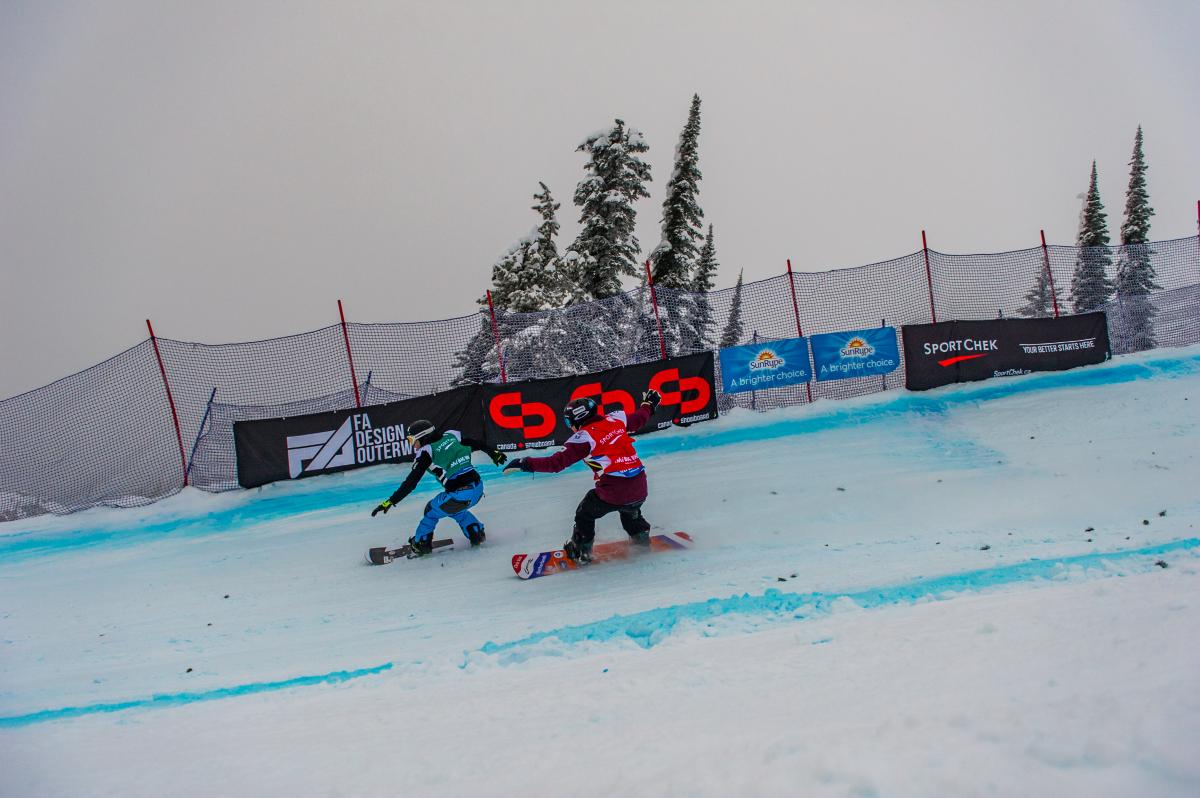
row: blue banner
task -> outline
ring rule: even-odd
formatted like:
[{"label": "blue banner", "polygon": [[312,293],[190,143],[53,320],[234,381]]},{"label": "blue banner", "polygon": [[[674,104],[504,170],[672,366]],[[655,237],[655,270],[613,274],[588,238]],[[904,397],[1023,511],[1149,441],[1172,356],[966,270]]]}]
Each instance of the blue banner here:
[{"label": "blue banner", "polygon": [[898,368],[900,361],[895,327],[880,327],[870,329],[814,335],[811,339],[817,381],[827,381],[886,374]]},{"label": "blue banner", "polygon": [[792,338],[760,344],[746,345],[721,349],[720,356],[723,389],[725,393],[736,393],[806,383],[810,380],[812,375],[806,338]]}]

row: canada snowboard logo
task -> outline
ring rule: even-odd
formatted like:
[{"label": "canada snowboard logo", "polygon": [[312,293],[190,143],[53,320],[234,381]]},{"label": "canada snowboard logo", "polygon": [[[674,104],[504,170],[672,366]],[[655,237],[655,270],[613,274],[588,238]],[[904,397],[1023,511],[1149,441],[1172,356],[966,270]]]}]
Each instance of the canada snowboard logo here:
[{"label": "canada snowboard logo", "polygon": [[397,460],[413,453],[412,446],[407,442],[404,424],[396,424],[374,427],[367,413],[349,415],[337,430],[286,437],[289,476],[294,479],[302,475],[350,466]]}]

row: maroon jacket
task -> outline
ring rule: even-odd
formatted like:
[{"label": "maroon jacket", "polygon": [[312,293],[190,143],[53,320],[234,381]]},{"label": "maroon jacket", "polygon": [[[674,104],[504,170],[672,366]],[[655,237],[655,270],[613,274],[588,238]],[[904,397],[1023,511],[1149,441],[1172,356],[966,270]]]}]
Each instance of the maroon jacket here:
[{"label": "maroon jacket", "polygon": [[[649,492],[645,471],[639,462],[632,474],[605,473],[603,464],[588,462],[594,471],[598,471],[594,487],[598,498],[612,505],[624,505],[645,500]],[[557,473],[588,457],[596,446],[595,439],[587,430],[603,419],[598,419],[578,430],[566,443],[564,450],[546,457],[525,459],[524,464],[530,472]],[[638,432],[646,423],[654,411],[648,404],[642,404],[634,413],[626,418],[622,410],[603,417],[608,420],[624,420],[627,433]]]}]

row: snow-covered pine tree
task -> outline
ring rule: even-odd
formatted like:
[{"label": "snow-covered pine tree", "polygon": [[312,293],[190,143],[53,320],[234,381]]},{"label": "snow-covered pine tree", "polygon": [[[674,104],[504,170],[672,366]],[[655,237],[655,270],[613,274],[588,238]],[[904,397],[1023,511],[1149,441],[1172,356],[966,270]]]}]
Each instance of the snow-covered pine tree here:
[{"label": "snow-covered pine tree", "polygon": [[731,305],[730,313],[719,342],[720,349],[740,345],[744,334],[741,311],[743,290],[743,272],[740,270]]},{"label": "snow-covered pine tree", "polygon": [[1089,187],[1084,203],[1081,218],[1081,224],[1076,244],[1079,250],[1072,278],[1071,291],[1074,313],[1086,313],[1100,308],[1112,297],[1114,286],[1107,273],[1112,261],[1108,245],[1110,241],[1106,217],[1098,188],[1098,174],[1095,161],[1093,161]]},{"label": "snow-covered pine tree", "polygon": [[621,293],[621,276],[639,277],[641,272],[639,260],[640,245],[635,235],[636,212],[633,205],[637,199],[650,196],[644,185],[651,180],[649,165],[637,156],[649,150],[641,132],[616,119],[613,127],[589,135],[576,149],[590,156],[584,168],[587,175],[577,186],[573,201],[581,210],[581,231],[569,251],[576,253],[577,277],[583,298],[588,301],[614,296]]},{"label": "snow-covered pine tree", "polygon": [[1056,301],[1061,306],[1061,290],[1056,285],[1051,293],[1051,283],[1047,269],[1043,267],[1039,271],[1032,286],[1024,296],[1026,304],[1020,307],[1017,312],[1020,316],[1031,318],[1044,318],[1053,316]]},{"label": "snow-covered pine tree", "polygon": [[684,292],[690,289],[698,255],[697,242],[703,239],[703,212],[697,201],[698,183],[702,177],[698,165],[698,138],[700,130],[700,97],[694,94],[686,123],[675,151],[674,171],[667,184],[661,220],[661,241],[650,256],[651,270],[656,287],[663,289],[664,331],[668,350],[672,355],[680,351],[681,339],[688,336],[684,329],[693,310],[691,298]]},{"label": "snow-covered pine tree", "polygon": [[[563,299],[555,239],[558,230],[555,212],[558,207],[544,183],[540,183],[542,193],[533,195],[538,204],[532,207],[543,220],[540,225],[515,243],[497,260],[492,269],[492,294],[508,377],[518,379],[553,376],[575,370],[562,362],[561,353],[570,353],[570,347],[554,314],[544,312],[559,305]],[[455,366],[460,372],[452,384],[467,384],[497,379],[499,375],[499,355],[496,351],[494,335],[486,295],[478,300],[482,316],[480,329],[456,357]]]},{"label": "snow-covered pine tree", "polygon": [[716,259],[713,226],[710,224],[689,289],[691,293],[691,313],[683,332],[679,350],[682,355],[705,350],[711,345],[710,331],[714,323],[711,305],[708,294],[714,287],[716,273],[720,263]]},{"label": "snow-covered pine tree", "polygon": [[1143,133],[1140,124],[1137,129],[1130,165],[1130,179],[1126,195],[1125,218],[1121,228],[1121,242],[1115,287],[1121,316],[1120,333],[1122,351],[1140,351],[1157,346],[1154,330],[1155,309],[1149,298],[1150,291],[1162,289],[1155,281],[1156,271],[1151,259],[1153,252],[1149,244],[1150,217],[1155,213],[1149,202],[1146,180],[1146,166],[1143,149]]},{"label": "snow-covered pine tree", "polygon": [[555,215],[561,204],[554,201],[550,190],[544,182],[539,182],[542,192],[532,195],[537,202],[532,208],[542,220],[537,229],[537,236],[532,255],[536,259],[538,268],[545,273],[545,291],[548,302],[547,307],[558,307],[565,303],[566,295],[566,288],[556,241],[560,226]]},{"label": "snow-covered pine tree", "polygon": [[486,296],[477,301],[483,306],[479,316],[480,324],[479,329],[470,339],[466,347],[456,354],[453,366],[459,373],[450,383],[455,386],[490,382],[499,380],[498,360],[495,351],[494,338]]},{"label": "snow-covered pine tree", "polygon": [[631,298],[622,293],[621,276],[639,277],[642,272],[639,261],[640,245],[635,235],[635,200],[650,196],[644,184],[650,180],[650,167],[638,156],[648,151],[643,135],[618,118],[612,127],[589,135],[576,150],[589,154],[585,169],[587,175],[577,186],[573,201],[581,210],[579,235],[564,258],[564,270],[571,282],[569,290],[571,303],[598,302],[586,312],[573,312],[563,317],[571,324],[567,334],[585,371],[598,370],[621,365],[629,355],[640,332],[638,321],[639,310]]}]

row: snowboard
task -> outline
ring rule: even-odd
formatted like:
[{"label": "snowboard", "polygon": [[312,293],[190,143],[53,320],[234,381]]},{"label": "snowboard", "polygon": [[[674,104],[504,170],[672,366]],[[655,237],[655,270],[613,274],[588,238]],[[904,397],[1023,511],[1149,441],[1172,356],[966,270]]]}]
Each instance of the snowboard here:
[{"label": "snowboard", "polygon": [[[369,549],[366,558],[367,564],[374,565],[383,565],[401,558],[413,559],[420,555],[412,554],[411,546],[407,543],[392,550],[385,547],[374,547]],[[431,542],[433,550],[453,545],[453,539],[436,539]]]},{"label": "snowboard", "polygon": [[[613,560],[625,559],[643,552],[659,552],[690,548],[694,541],[687,532],[678,531],[673,533],[652,535],[648,551],[642,547],[632,545],[629,539],[596,543],[593,547],[592,565]],[[574,570],[586,566],[567,557],[562,548],[538,553],[519,553],[512,556],[512,567],[518,577],[525,580],[541,577],[564,571]]]}]

